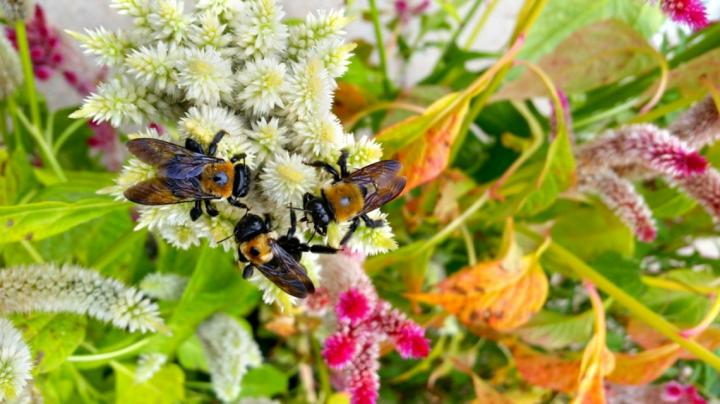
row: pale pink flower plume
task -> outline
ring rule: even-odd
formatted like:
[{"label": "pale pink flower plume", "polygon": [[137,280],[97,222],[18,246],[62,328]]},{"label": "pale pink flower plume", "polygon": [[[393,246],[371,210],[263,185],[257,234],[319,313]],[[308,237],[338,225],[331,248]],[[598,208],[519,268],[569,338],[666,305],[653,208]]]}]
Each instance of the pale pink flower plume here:
[{"label": "pale pink flower plume", "polygon": [[717,107],[712,97],[708,96],[689,109],[671,124],[668,129],[671,133],[691,146],[698,149],[704,146],[715,143],[720,137],[720,118]]},{"label": "pale pink flower plume", "polygon": [[677,181],[678,185],[689,195],[698,201],[706,210],[710,215],[717,219],[720,219],[720,173],[712,167],[703,174],[682,179]]},{"label": "pale pink flower plume", "polygon": [[707,12],[702,0],[661,0],[661,7],[664,13],[670,17],[673,21],[686,24],[694,30],[698,30],[706,27],[709,23],[707,15]]},{"label": "pale pink flower plume", "polygon": [[642,196],[636,192],[632,184],[628,181],[620,177],[614,172],[610,170],[602,170],[596,173],[588,174],[580,173],[580,191],[598,195],[603,201],[633,232],[640,241],[651,242],[656,238],[657,230],[650,210]]}]

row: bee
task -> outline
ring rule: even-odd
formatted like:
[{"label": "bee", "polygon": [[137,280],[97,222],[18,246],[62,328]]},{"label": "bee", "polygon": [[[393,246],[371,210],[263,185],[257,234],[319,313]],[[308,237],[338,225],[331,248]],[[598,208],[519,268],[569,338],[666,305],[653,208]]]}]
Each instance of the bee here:
[{"label": "bee", "polygon": [[237,200],[248,195],[250,183],[250,170],[244,162],[244,154],[235,155],[228,161],[214,157],[219,143],[227,133],[221,130],[216,134],[205,152],[200,144],[191,138],[187,138],[184,147],[168,142],[151,138],[142,138],[130,140],[127,145],[130,152],[142,161],[158,169],[156,177],[140,182],[127,189],[123,194],[128,200],[145,205],[162,205],[186,202],[195,202],[189,216],[194,222],[203,214],[202,205],[203,201],[208,215],[217,216],[218,212],[210,200],[225,198],[234,206],[247,209],[247,206]]},{"label": "bee", "polygon": [[[344,245],[350,238],[357,228],[362,220],[368,228],[380,227],[384,225],[384,220],[374,220],[367,216],[368,212],[375,210],[399,196],[406,184],[406,178],[398,175],[402,167],[399,161],[393,160],[383,160],[369,165],[350,173],[347,168],[348,151],[343,149],[337,163],[339,170],[327,163],[319,161],[308,164],[323,169],[333,176],[333,182],[328,186],[323,188],[319,197],[306,192],[303,198],[303,209],[306,215],[305,221],[311,220],[315,231],[321,235],[326,235],[329,223],[333,221],[340,222],[351,221],[351,226],[339,244]],[[310,220],[306,217],[310,214]]]},{"label": "bee", "polygon": [[252,276],[254,269],[258,269],[263,275],[288,294],[300,298],[304,298],[309,294],[314,293],[315,288],[305,269],[299,262],[303,252],[326,253],[330,254],[337,252],[337,249],[322,245],[309,245],[300,241],[295,235],[297,221],[294,211],[290,210],[291,223],[287,234],[276,239],[271,234],[272,225],[270,216],[265,214],[264,218],[254,214],[246,214],[237,224],[234,230],[234,235],[238,248],[239,261],[247,263],[243,270],[243,278],[247,279]]}]

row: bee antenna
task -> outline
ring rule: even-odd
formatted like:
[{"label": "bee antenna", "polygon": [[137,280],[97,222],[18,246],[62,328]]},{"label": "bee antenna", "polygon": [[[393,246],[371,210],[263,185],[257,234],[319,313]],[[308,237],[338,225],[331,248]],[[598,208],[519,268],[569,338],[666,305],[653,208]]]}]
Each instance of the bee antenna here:
[{"label": "bee antenna", "polygon": [[218,244],[220,244],[226,241],[234,236],[234,234],[231,234],[231,235],[222,239],[218,241],[215,242]]}]

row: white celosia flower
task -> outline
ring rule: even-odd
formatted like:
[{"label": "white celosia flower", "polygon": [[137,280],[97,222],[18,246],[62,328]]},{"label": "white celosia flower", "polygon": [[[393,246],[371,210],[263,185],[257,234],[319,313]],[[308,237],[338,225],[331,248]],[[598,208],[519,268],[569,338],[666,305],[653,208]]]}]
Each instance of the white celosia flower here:
[{"label": "white celosia flower", "polygon": [[[210,234],[210,246],[215,247],[219,245],[226,251],[232,251],[237,248],[237,246],[233,237],[235,225],[240,218],[239,216],[233,220],[227,220],[221,217],[208,218],[208,230]],[[235,209],[236,213],[238,210],[244,214],[244,210]]]},{"label": "white celosia flower", "polygon": [[[186,137],[191,137],[206,146],[210,143],[219,130],[223,130],[227,132],[226,137],[231,136],[241,136],[243,129],[242,121],[231,111],[223,107],[215,106],[202,105],[198,107],[191,107],[180,122],[179,128],[182,134]],[[225,137],[220,143],[225,142]]]},{"label": "white celosia flower", "polygon": [[221,401],[228,402],[237,399],[240,393],[242,380],[249,367],[255,367],[262,364],[262,358],[260,350],[250,333],[233,318],[226,314],[218,313],[206,320],[198,327],[197,334],[200,340],[207,361],[214,391]]},{"label": "white celosia flower", "polygon": [[358,138],[351,134],[345,135],[345,140],[343,148],[348,150],[348,159],[347,164],[350,171],[356,170],[378,161],[383,157],[382,146],[369,136],[361,136]]},{"label": "white celosia flower", "polygon": [[296,134],[293,144],[306,155],[312,156],[313,159],[318,159],[331,162],[335,161],[339,155],[339,150],[343,147],[344,137],[343,129],[339,120],[333,115],[329,113],[321,116],[313,116],[306,120],[302,119],[297,122],[294,126],[294,130]]},{"label": "white celosia flower", "polygon": [[296,119],[300,118],[305,119],[312,116],[322,115],[330,111],[332,100],[334,84],[324,67],[322,61],[317,58],[310,58],[300,63],[294,64],[286,86],[285,101],[286,108],[288,115]]},{"label": "white celosia flower", "polygon": [[[397,243],[394,239],[393,233],[391,228],[387,222],[384,226],[372,228],[366,226],[362,221],[346,245],[353,251],[358,251],[368,255],[374,255],[383,253],[397,248]],[[378,210],[368,213],[369,217],[374,220],[381,220],[385,221],[387,215]],[[341,236],[344,236],[345,232],[341,232]],[[343,228],[347,226],[339,226]]]},{"label": "white celosia flower", "polygon": [[34,8],[35,2],[30,0],[2,0],[0,3],[0,7],[3,11],[3,15],[8,21],[12,22],[20,20],[27,20],[32,15],[32,11]]},{"label": "white celosia flower", "polygon": [[180,43],[188,33],[191,20],[189,16],[183,14],[184,8],[184,4],[183,0],[153,0],[151,3],[152,7],[148,19],[150,25],[153,30],[153,37],[157,40],[171,40]]},{"label": "white celosia flower", "polygon": [[167,356],[160,353],[151,353],[140,355],[135,372],[135,383],[144,383],[148,381],[160,370],[167,360]]},{"label": "white celosia flower", "polygon": [[287,129],[281,125],[278,118],[273,118],[268,121],[263,117],[251,124],[252,129],[248,135],[258,150],[258,158],[263,161],[279,153],[288,142],[288,138],[286,137]]},{"label": "white celosia flower", "polygon": [[143,294],[133,287],[128,287],[116,280],[105,277],[94,271],[67,264],[61,267],[53,265],[37,265],[0,270],[0,312],[5,313],[54,312],[64,312],[90,316],[104,322],[110,323],[119,328],[143,332],[156,330],[163,326],[163,322],[159,315],[157,305],[153,303]]},{"label": "white celosia flower", "polygon": [[283,107],[281,96],[285,83],[286,68],[284,64],[274,59],[266,58],[246,63],[244,68],[238,75],[238,80],[240,91],[237,98],[246,110],[256,115],[267,115],[277,106]]},{"label": "white celosia flower", "polygon": [[4,99],[12,95],[15,91],[23,82],[23,76],[19,58],[17,53],[10,42],[3,35],[0,39],[0,99]]},{"label": "white celosia flower", "polygon": [[154,99],[143,87],[123,78],[118,78],[100,85],[96,92],[86,98],[81,108],[69,116],[73,118],[93,120],[97,122],[110,122],[115,128],[126,122],[141,123],[145,117],[155,115],[156,110],[150,102]]},{"label": "white celosia flower", "polygon": [[304,54],[317,46],[322,42],[338,39],[345,35],[343,28],[349,23],[349,19],[345,17],[342,10],[318,10],[317,15],[309,14],[303,24],[292,27],[289,37],[289,55],[297,60],[306,55]]},{"label": "white celosia flower", "polygon": [[223,58],[214,48],[206,47],[201,49],[195,48],[186,49],[180,61],[179,76],[179,86],[186,91],[186,99],[201,104],[216,104],[230,96],[234,83],[231,62]]},{"label": "white celosia flower", "polygon": [[147,295],[155,299],[169,301],[176,301],[180,299],[188,282],[188,277],[170,273],[150,273],[144,277],[139,286],[141,291]]},{"label": "white celosia flower", "polygon": [[350,43],[345,44],[341,39],[333,39],[331,40],[325,40],[311,50],[310,55],[319,58],[322,62],[329,75],[334,78],[340,77],[346,73],[349,64],[349,60],[352,55],[352,51],[356,48],[356,44]]},{"label": "white celosia flower", "polygon": [[10,321],[0,318],[0,402],[5,402],[16,398],[25,388],[28,383],[31,379],[32,359],[30,351],[21,334],[13,325]]},{"label": "white celosia flower", "polygon": [[85,52],[98,58],[99,62],[104,65],[115,66],[121,65],[125,58],[125,55],[131,47],[131,43],[122,33],[109,31],[102,27],[92,30],[86,29],[84,34],[71,31],[66,31],[71,37],[81,43],[81,45]]},{"label": "white celosia flower", "polygon": [[177,47],[173,44],[169,45],[164,42],[159,42],[154,46],[148,46],[139,48],[128,55],[125,60],[125,64],[129,72],[133,74],[135,78],[141,85],[152,88],[157,91],[166,92],[173,95],[178,94],[177,81],[177,67],[178,63],[177,56]]},{"label": "white celosia flower", "polygon": [[281,22],[284,12],[279,4],[274,0],[246,0],[241,14],[237,19],[234,27],[236,42],[246,58],[271,56],[281,52],[286,48],[288,33],[287,27]]},{"label": "white celosia flower", "polygon": [[118,11],[119,14],[132,17],[134,26],[132,33],[133,38],[143,42],[148,42],[152,32],[150,24],[149,17],[152,11],[150,3],[150,0],[112,0],[110,6]]},{"label": "white celosia flower", "polygon": [[222,16],[227,21],[235,20],[235,16],[242,10],[244,5],[242,0],[197,0],[196,9],[199,12],[205,12],[213,15]]},{"label": "white celosia flower", "polygon": [[266,197],[272,201],[278,207],[285,207],[290,205],[297,206],[302,206],[302,199],[304,194],[311,191],[315,188],[317,176],[315,168],[306,165],[302,157],[296,154],[290,154],[286,151],[282,151],[266,164],[261,175],[261,186]]},{"label": "white celosia flower", "polygon": [[230,45],[232,38],[226,31],[227,26],[220,21],[217,13],[207,12],[198,17],[199,24],[194,24],[191,28],[190,35],[190,39],[197,47],[211,47],[223,53],[225,49]]}]

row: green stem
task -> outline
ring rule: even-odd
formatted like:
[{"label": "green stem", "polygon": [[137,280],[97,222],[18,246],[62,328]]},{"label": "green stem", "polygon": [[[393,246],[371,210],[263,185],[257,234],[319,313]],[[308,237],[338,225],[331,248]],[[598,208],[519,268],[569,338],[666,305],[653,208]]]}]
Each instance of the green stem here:
[{"label": "green stem", "polygon": [[12,125],[12,130],[14,134],[15,138],[15,148],[20,151],[24,150],[22,138],[19,125],[17,124],[16,113],[18,109],[13,95],[7,98],[7,106],[11,121]]},{"label": "green stem", "polygon": [[486,190],[476,201],[461,214],[434,236],[425,242],[421,252],[440,243],[448,236],[462,225],[467,219],[481,208],[489,199],[489,191]]},{"label": "green stem", "polygon": [[49,144],[53,144],[53,137],[54,125],[55,113],[53,112],[49,112],[48,115],[47,121],[45,127],[45,133],[44,133],[46,141]]},{"label": "green stem", "polygon": [[71,124],[58,136],[57,141],[53,145],[53,150],[56,154],[60,150],[63,145],[69,138],[73,134],[80,128],[86,124],[86,120],[76,120]]},{"label": "green stem", "polygon": [[451,37],[446,43],[445,47],[441,53],[437,63],[444,63],[445,56],[447,55],[451,48],[457,41],[460,35],[465,28],[473,17],[477,11],[483,0],[475,0],[471,7],[468,11],[463,19],[460,23],[456,28]]},{"label": "green stem", "polygon": [[380,61],[380,65],[383,81],[383,87],[386,95],[390,94],[392,87],[388,74],[387,58],[385,51],[385,46],[382,35],[381,25],[380,25],[378,9],[376,4],[376,0],[369,0],[371,19],[372,19],[377,46]]},{"label": "green stem", "polygon": [[151,342],[149,338],[144,338],[126,347],[113,351],[93,354],[91,355],[75,355],[67,357],[67,361],[72,362],[90,362],[105,361],[114,359],[136,351]]},{"label": "green stem", "polygon": [[468,38],[465,42],[463,47],[467,50],[475,43],[477,37],[484,27],[490,16],[499,2],[499,0],[491,0],[487,5],[485,10],[473,28]]},{"label": "green stem", "polygon": [[2,119],[2,122],[0,122],[0,132],[2,135],[3,142],[5,147],[9,150],[10,142],[10,134],[7,127],[7,106],[4,104],[0,110],[0,119]]},{"label": "green stem", "polygon": [[27,117],[19,109],[15,111],[17,116],[37,143],[45,159],[61,182],[67,182],[67,178],[64,173],[53,152],[41,133],[39,131],[38,127],[34,126],[29,122]]},{"label": "green stem", "polygon": [[[644,305],[566,249],[552,241],[546,253],[546,257],[552,257],[553,261],[561,262],[576,273],[579,277],[590,281],[622,305],[637,318],[679,345],[716,370],[720,370],[720,358],[692,339],[685,338],[680,335],[680,329]],[[526,229],[518,229],[523,233],[539,241],[543,239],[540,235]]]},{"label": "green stem", "polygon": [[477,262],[477,257],[474,244],[474,241],[471,234],[466,225],[463,224],[461,227],[462,234],[465,242],[468,256],[468,264],[474,266]]},{"label": "green stem", "polygon": [[27,36],[26,26],[24,20],[17,20],[15,25],[18,47],[26,85],[26,94],[30,105],[32,122],[36,128],[41,128],[40,117],[38,102],[34,81],[34,74]]},{"label": "green stem", "polygon": [[34,247],[28,240],[21,240],[20,243],[21,245],[35,262],[39,264],[44,264],[45,262],[42,256]]}]

